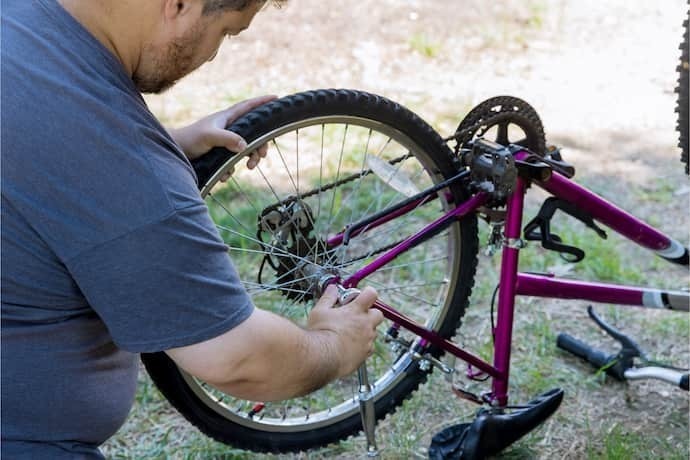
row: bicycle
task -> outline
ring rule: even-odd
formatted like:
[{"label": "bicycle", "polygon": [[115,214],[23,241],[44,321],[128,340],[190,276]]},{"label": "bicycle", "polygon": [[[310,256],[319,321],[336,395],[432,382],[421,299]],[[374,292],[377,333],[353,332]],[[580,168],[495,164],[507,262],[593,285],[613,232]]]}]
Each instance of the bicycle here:
[{"label": "bicycle", "polygon": [[[507,96],[489,99],[471,110],[452,135],[444,139],[413,112],[383,97],[352,90],[318,90],[289,96],[263,106],[237,121],[230,129],[243,136],[250,145],[238,155],[216,148],[194,164],[201,191],[248,291],[259,305],[299,322],[326,284],[335,283],[342,289],[343,302],[361,281],[376,287],[382,298],[375,304],[389,321],[373,357],[353,376],[333,383],[311,395],[279,404],[237,400],[221,393],[182,371],[163,353],[141,356],[148,372],[165,397],[192,423],[212,438],[245,449],[264,452],[300,451],[334,442],[364,430],[370,455],[375,455],[374,422],[394,410],[436,369],[449,374],[455,370],[440,359],[444,351],[470,364],[469,379],[491,379],[491,390],[481,395],[461,394],[489,408],[489,416],[507,415],[514,302],[517,296],[575,299],[687,311],[690,305],[689,293],[569,280],[546,274],[520,273],[517,266],[525,241],[531,239],[575,262],[585,257],[577,247],[568,245],[550,231],[550,222],[557,209],[568,214],[604,237],[598,222],[673,263],[688,267],[688,248],[572,181],[575,171],[557,148],[547,146],[538,113],[523,100]],[[450,340],[460,326],[473,287],[478,251],[478,216],[491,225],[489,249],[502,252],[492,364],[463,349]],[[516,413],[522,430],[528,432],[557,409],[562,393],[549,392]],[[523,202],[528,186],[541,187],[553,195],[523,230]],[[682,63],[679,96],[681,142],[687,171],[687,64],[683,78]],[[242,158],[267,142],[273,153],[252,172],[244,169]],[[687,20],[683,60],[687,63]],[[680,373],[678,384],[687,383],[687,374]],[[220,179],[230,174],[227,184]]]}]

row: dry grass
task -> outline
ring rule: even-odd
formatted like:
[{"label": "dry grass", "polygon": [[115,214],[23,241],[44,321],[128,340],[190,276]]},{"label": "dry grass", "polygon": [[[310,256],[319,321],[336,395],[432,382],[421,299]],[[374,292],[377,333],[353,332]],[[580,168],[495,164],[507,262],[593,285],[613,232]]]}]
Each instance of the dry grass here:
[{"label": "dry grass", "polygon": [[[608,2],[515,0],[490,4],[477,0],[366,0],[342,3],[332,0],[292,0],[287,8],[263,13],[253,28],[224,47],[218,58],[165,95],[148,98],[152,109],[166,123],[181,124],[243,98],[265,93],[283,94],[322,87],[351,87],[380,93],[413,108],[443,134],[450,133],[473,104],[491,96],[508,93],[529,100],[541,114],[550,141],[564,147],[564,156],[578,167],[578,180],[683,242],[688,243],[690,188],[679,163],[674,130],[674,73],[682,17],[688,6],[683,0],[655,2],[613,0]],[[688,395],[658,382],[620,384],[598,376],[580,362],[555,350],[555,335],[562,330],[608,348],[614,345],[586,320],[585,303],[526,299],[519,302],[514,338],[512,396],[517,403],[556,385],[566,389],[566,398],[556,416],[505,454],[504,458],[669,458],[688,459]],[[172,411],[142,374],[136,406],[127,425],[106,446],[107,455],[116,458],[256,458],[205,439]],[[470,403],[455,401],[442,377],[436,375],[400,411],[380,424],[379,434],[384,458],[424,458],[431,436],[444,425],[469,418],[475,409]],[[690,366],[690,328],[687,315],[601,305],[597,310],[638,340],[654,357],[685,367]],[[687,289],[689,274],[649,257],[646,252],[616,240],[604,248],[585,231],[577,233],[590,248],[589,269],[580,269],[579,276],[594,277],[596,268],[609,267],[619,281]],[[495,279],[494,261],[482,260],[475,297],[458,340],[473,350],[487,350],[488,298]],[[357,437],[325,450],[283,458],[356,458],[363,452],[363,440]],[[541,267],[547,255],[532,248],[523,257],[525,264]]]}]

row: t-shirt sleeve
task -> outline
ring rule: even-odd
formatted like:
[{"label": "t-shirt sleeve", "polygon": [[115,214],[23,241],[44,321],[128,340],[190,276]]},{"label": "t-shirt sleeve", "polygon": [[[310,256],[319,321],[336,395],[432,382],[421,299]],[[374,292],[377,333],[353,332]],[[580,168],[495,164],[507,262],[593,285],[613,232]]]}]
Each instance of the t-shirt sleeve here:
[{"label": "t-shirt sleeve", "polygon": [[105,323],[116,345],[131,352],[154,352],[193,344],[218,336],[244,321],[252,313],[253,305],[242,285],[228,254],[226,245],[221,241],[204,205],[198,205],[176,210],[161,220],[142,226],[116,238],[84,251],[67,263],[68,267],[86,299]]}]

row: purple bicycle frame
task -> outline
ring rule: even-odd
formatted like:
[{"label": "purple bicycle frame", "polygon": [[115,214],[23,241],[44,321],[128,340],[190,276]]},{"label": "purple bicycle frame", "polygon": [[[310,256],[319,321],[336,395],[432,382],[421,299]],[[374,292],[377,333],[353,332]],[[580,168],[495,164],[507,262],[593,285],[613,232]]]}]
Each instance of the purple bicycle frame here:
[{"label": "purple bicycle frame", "polygon": [[[521,231],[526,182],[519,177],[514,190],[507,200],[497,313],[494,335],[494,353],[492,365],[403,315],[378,299],[374,305],[387,319],[421,337],[421,346],[432,344],[461,359],[492,378],[492,391],[484,397],[493,405],[504,407],[507,403],[515,296],[527,296],[570,299],[689,311],[690,297],[688,293],[558,278],[551,275],[538,275],[518,272],[519,251],[522,246]],[[570,202],[616,232],[672,262],[688,266],[688,250],[681,244],[562,175],[554,171],[549,179],[536,184],[560,199]],[[478,193],[449,211],[341,282],[346,287],[355,287],[365,278],[423,240],[428,235],[463,217],[476,212],[488,199],[487,195]],[[391,211],[390,218],[382,218],[368,225],[362,232],[368,231],[415,208],[413,204]],[[342,234],[329,238],[329,242],[337,246],[343,239]],[[515,158],[522,159],[528,152],[518,152]],[[418,201],[420,205],[426,202],[425,198]]]}]

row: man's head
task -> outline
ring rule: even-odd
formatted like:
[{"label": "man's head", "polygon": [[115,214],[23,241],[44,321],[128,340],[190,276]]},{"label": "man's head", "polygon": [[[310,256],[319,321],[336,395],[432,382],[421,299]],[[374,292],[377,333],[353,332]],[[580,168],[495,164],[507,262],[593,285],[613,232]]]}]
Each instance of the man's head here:
[{"label": "man's head", "polygon": [[150,41],[144,43],[138,65],[135,69],[132,77],[139,90],[146,93],[159,93],[171,87],[180,79],[214,57],[225,37],[236,35],[247,28],[258,11],[268,2],[280,4],[288,0],[162,0],[162,18],[159,33]]}]

